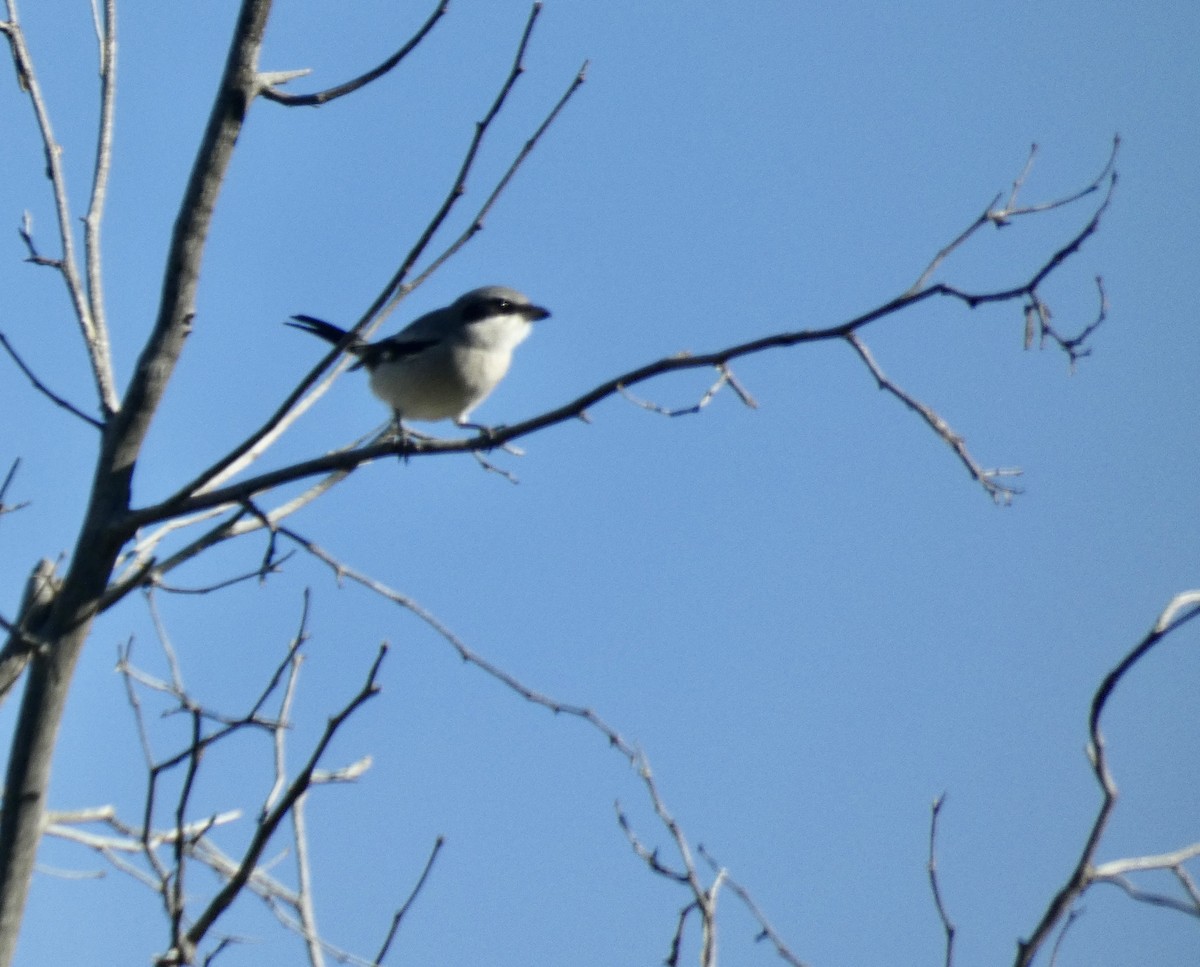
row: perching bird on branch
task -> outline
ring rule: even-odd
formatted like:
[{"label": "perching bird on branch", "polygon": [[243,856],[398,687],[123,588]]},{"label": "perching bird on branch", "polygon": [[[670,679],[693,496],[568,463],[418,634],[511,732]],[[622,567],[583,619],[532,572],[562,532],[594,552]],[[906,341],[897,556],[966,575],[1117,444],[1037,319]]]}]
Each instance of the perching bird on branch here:
[{"label": "perching bird on branch", "polygon": [[[404,420],[427,421],[454,420],[459,426],[474,426],[469,421],[470,412],[484,400],[508,372],[513,351],[531,332],[531,323],[550,317],[550,311],[532,303],[526,295],[504,286],[487,286],[466,293],[450,305],[423,315],[395,335],[372,343],[356,338],[343,348],[359,360],[350,368],[368,370],[372,392],[392,408],[398,423]],[[296,315],[286,324],[305,331],[335,345],[345,337],[347,330],[311,316]]]}]

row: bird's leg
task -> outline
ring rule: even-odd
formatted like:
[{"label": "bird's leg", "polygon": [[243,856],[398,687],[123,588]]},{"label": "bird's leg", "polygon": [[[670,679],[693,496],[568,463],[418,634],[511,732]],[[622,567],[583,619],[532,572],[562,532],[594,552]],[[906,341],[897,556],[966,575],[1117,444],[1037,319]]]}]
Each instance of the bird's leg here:
[{"label": "bird's leg", "polygon": [[[505,427],[503,426],[491,427],[486,425],[473,422],[461,418],[454,421],[462,429],[468,429],[475,430],[492,442],[497,432]],[[518,457],[524,456],[525,452],[520,448],[508,443],[504,443],[499,446],[504,451]]]},{"label": "bird's leg", "polygon": [[483,424],[470,421],[464,418],[457,418],[454,423],[460,428],[466,430],[475,430],[490,439],[494,436],[496,430],[491,427]]},{"label": "bird's leg", "polygon": [[[386,432],[386,438],[401,444],[407,444],[414,438],[414,434],[404,425],[399,410],[393,410],[393,417]],[[402,460],[407,462],[409,454],[401,451],[397,456]]]}]

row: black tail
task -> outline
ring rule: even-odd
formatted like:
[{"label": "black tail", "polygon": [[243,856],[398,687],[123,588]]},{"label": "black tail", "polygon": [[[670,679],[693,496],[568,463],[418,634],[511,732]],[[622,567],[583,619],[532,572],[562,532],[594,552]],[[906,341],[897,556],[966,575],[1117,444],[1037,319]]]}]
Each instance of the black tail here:
[{"label": "black tail", "polygon": [[332,344],[338,344],[345,336],[347,331],[329,322],[306,315],[295,315],[285,324],[291,327],[296,328],[314,335]]}]

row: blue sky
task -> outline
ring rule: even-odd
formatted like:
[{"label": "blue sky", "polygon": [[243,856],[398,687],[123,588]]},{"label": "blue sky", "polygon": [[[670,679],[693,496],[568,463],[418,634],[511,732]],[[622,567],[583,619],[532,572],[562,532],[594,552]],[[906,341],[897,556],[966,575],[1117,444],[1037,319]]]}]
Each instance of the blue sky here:
[{"label": "blue sky", "polygon": [[[1176,593],[1200,584],[1196,538],[1200,335],[1195,306],[1200,138],[1199,10],[1191,3],[1002,3],[653,5],[548,0],[512,102],[488,137],[449,241],[587,57],[588,80],[465,250],[403,304],[389,329],[482,283],[511,283],[553,310],[477,418],[507,424],[549,409],[636,365],[684,350],[701,352],[778,331],[832,325],[896,296],[1021,170],[1033,141],[1041,147],[1021,198],[1049,201],[1091,181],[1120,133],[1119,188],[1101,229],[1041,292],[1066,333],[1094,319],[1100,274],[1112,306],[1073,376],[1059,351],[1023,351],[1021,310],[925,304],[863,333],[883,370],[948,420],[984,466],[1021,466],[1023,495],[997,509],[942,443],[875,383],[847,346],[819,344],[745,360],[734,371],[760,404],[752,412],[725,391],[699,416],[668,421],[617,399],[523,442],[525,457],[496,455],[518,487],[461,456],[369,466],[292,521],[329,552],[418,600],[479,652],[536,690],[592,708],[647,754],[677,820],[743,883],[799,957],[816,966],[941,962],[942,938],[924,875],[930,801],[946,792],[938,857],[961,965],[1006,962],[1075,863],[1098,798],[1083,752],[1091,692]],[[297,557],[270,583],[159,602],[191,687],[222,710],[243,709],[296,630],[304,587],[313,599],[293,758],[358,686],[380,641],[391,643],[380,695],[338,736],[330,764],[375,756],[363,781],[313,796],[317,915],[331,941],[372,952],[438,834],[448,843],[397,944],[394,963],[607,965],[660,963],[684,895],[646,872],[613,821],[618,799],[645,841],[669,849],[634,773],[587,725],[529,705],[471,666],[414,618]],[[368,305],[434,210],[511,60],[527,5],[461,0],[408,63],[364,92],[316,110],[254,104],[214,220],[194,329],[134,482],[139,504],[161,499],[264,420],[322,350],[280,323],[297,311],[349,323]],[[122,11],[116,160],[106,229],[106,285],[119,377],[127,378],[157,305],[164,246],[215,84],[236,7]],[[1105,724],[1122,799],[1099,859],[1163,851],[1200,839],[1194,706],[1200,663],[1192,628],[1166,643],[1120,687]],[[5,362],[0,460],[24,459],[13,494],[34,505],[0,521],[5,615],[11,615],[31,562],[71,547],[94,456],[94,433],[36,396]],[[96,625],[65,721],[51,800],[58,809],[112,803],[133,820],[143,792],[136,735],[113,662],[130,635],[147,667],[163,670],[143,603],[131,599]],[[146,961],[166,937],[154,897],[114,875],[103,883],[41,876],[34,887],[21,963]],[[426,7],[365,0],[337,10],[297,0],[277,3],[261,66],[314,69],[297,92],[335,84],[386,57],[428,14]],[[0,327],[51,384],[86,408],[90,384],[60,284],[0,232]],[[94,43],[86,4],[23,13],[81,213],[94,123]],[[1196,924],[1097,887],[1059,954],[1061,965],[1193,964],[1200,953]],[[981,291],[1017,285],[1091,216],[1086,205],[982,234],[943,265],[937,278]],[[4,81],[0,221],[14,229],[27,208],[48,251],[54,225],[27,103]],[[321,453],[375,427],[387,414],[351,373],[282,441],[265,466]],[[245,742],[207,759],[196,811],[257,807],[269,783],[269,749]],[[296,964],[301,948],[249,904],[226,927],[262,941],[225,952],[219,964]],[[731,895],[722,898],[726,963],[777,963]],[[199,586],[258,566],[264,544],[253,537],[174,576]],[[693,403],[712,380],[700,371],[641,388],[669,407]],[[53,842],[43,857],[54,868],[97,869],[94,857]],[[222,835],[231,850],[248,834],[249,818]],[[181,723],[158,723],[164,753]]]}]

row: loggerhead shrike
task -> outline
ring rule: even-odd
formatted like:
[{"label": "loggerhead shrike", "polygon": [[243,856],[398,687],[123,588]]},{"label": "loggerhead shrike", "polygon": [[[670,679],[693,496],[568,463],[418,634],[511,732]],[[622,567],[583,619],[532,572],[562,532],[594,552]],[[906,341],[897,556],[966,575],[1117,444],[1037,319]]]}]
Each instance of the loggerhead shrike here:
[{"label": "loggerhead shrike", "polygon": [[[532,322],[548,318],[551,312],[533,303],[524,294],[503,286],[488,286],[469,291],[449,306],[424,314],[395,335],[375,342],[352,340],[344,349],[359,359],[351,368],[365,367],[370,376],[370,386],[375,395],[392,407],[398,423],[403,420],[436,421],[451,418],[460,426],[474,426],[468,422],[471,411],[484,400],[508,372],[514,348],[530,334]],[[347,331],[313,316],[296,315],[288,324],[336,345]]]}]

